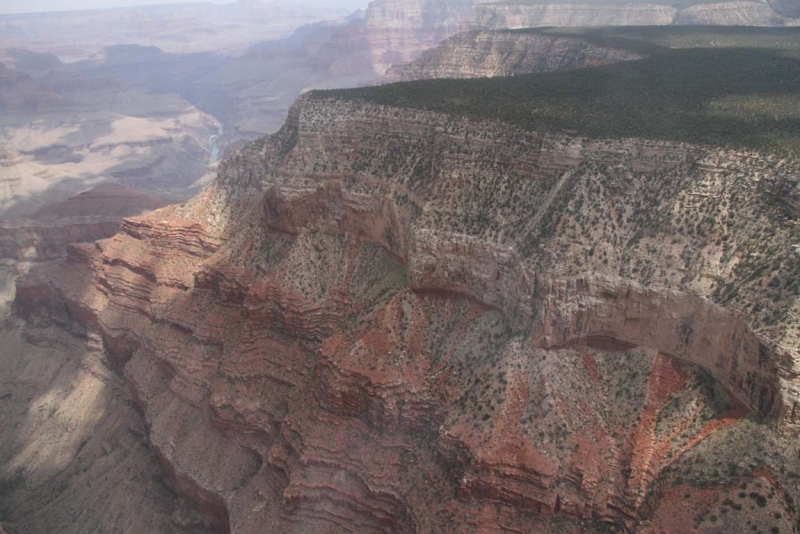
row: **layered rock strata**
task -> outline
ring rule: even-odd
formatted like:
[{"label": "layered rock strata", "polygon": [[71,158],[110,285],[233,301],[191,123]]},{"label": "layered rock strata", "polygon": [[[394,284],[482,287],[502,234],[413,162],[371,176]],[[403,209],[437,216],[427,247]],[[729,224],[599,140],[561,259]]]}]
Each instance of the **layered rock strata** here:
[{"label": "layered rock strata", "polygon": [[474,0],[376,0],[369,3],[363,20],[355,21],[334,32],[312,60],[314,65],[324,65],[327,72],[325,78],[321,78],[313,85],[324,88],[337,79],[359,79],[362,83],[373,82],[385,74],[391,64],[407,62],[415,58],[424,51],[437,45],[441,40],[468,28],[469,14]]},{"label": "layered rock strata", "polygon": [[[598,532],[606,522],[634,529],[656,479],[685,453],[750,412],[786,425],[794,422],[796,340],[786,326],[793,312],[780,305],[793,300],[764,291],[771,279],[789,293],[796,263],[790,245],[798,231],[773,193],[798,167],[768,155],[638,139],[603,140],[521,131],[507,125],[362,103],[302,98],[278,135],[249,145],[222,164],[218,180],[188,204],[126,221],[113,239],[71,246],[67,261],[28,274],[18,285],[16,311],[34,324],[56,324],[99,336],[147,421],[150,441],[174,488],[197,503],[209,523],[229,532],[374,532],[550,532],[564,527]],[[774,321],[754,312],[742,320],[735,314],[757,303]],[[700,223],[681,224],[686,213],[700,214]],[[760,246],[770,246],[771,256],[757,255]]]},{"label": "layered rock strata", "polygon": [[479,3],[473,8],[472,21],[475,26],[484,29],[521,28],[545,26],[654,26],[675,24],[686,25],[794,26],[799,24],[796,13],[775,2],[775,6],[760,1],[730,1],[714,3],[701,3],[680,9],[671,5],[654,2],[650,4],[628,3],[536,3],[513,2]]},{"label": "layered rock strata", "polygon": [[472,21],[477,27],[489,29],[508,29],[547,26],[617,26],[670,25],[674,20],[678,9],[670,6],[654,4],[602,4],[544,3],[538,4],[489,3],[475,5],[472,14]]},{"label": "layered rock strata", "polygon": [[54,532],[69,534],[100,532],[171,534],[186,532],[209,534],[198,511],[187,502],[182,502],[166,485],[155,456],[148,446],[146,424],[132,404],[125,383],[109,364],[100,338],[92,335],[82,339],[62,329],[50,327],[33,328],[21,321],[5,317],[0,332],[2,373],[0,380],[0,493],[0,532],[15,534]]},{"label": "layered rock strata", "polygon": [[66,257],[68,244],[91,242],[116,235],[123,218],[143,214],[164,206],[169,203],[165,198],[112,183],[103,184],[63,201],[47,205],[29,217],[10,219],[0,222],[0,315],[6,315],[14,298],[16,278],[43,263],[57,261]]},{"label": "layered rock strata", "polygon": [[799,5],[791,0],[768,0],[768,3],[775,11],[783,16],[791,18],[800,18],[800,5]]},{"label": "layered rock strata", "polygon": [[80,242],[90,242],[114,236],[123,218],[142,214],[167,205],[168,201],[155,195],[108,182],[61,202],[46,205],[30,217],[6,220],[0,224],[0,260],[16,262],[46,262],[66,257],[67,245]]},{"label": "layered rock strata", "polygon": [[737,26],[780,26],[789,24],[796,25],[798,21],[791,21],[781,16],[773,10],[770,5],[760,2],[729,2],[731,3],[701,4],[686,8],[677,13],[674,23],[684,25],[714,25]]},{"label": "layered rock strata", "polygon": [[516,75],[539,72],[547,72],[603,65],[642,58],[643,56],[630,51],[599,46],[574,38],[514,32],[491,31],[487,32],[470,32],[459,34],[446,40],[411,63],[392,67],[383,79],[386,83],[427,79],[454,78],[472,78]]}]

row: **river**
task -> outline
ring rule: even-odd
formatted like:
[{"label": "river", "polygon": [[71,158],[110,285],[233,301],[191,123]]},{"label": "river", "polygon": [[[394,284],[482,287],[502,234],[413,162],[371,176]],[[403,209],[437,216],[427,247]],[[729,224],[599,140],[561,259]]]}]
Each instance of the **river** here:
[{"label": "river", "polygon": [[222,125],[219,125],[217,134],[210,136],[209,143],[209,147],[211,152],[209,159],[209,164],[213,164],[220,160],[220,148],[218,144],[218,139],[224,134],[224,129]]}]

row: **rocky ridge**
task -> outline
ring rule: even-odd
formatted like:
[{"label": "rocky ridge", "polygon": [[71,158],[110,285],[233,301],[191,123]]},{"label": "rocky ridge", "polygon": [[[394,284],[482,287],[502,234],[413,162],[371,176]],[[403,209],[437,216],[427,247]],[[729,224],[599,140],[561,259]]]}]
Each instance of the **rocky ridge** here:
[{"label": "rocky ridge", "polygon": [[15,279],[40,264],[61,260],[66,257],[68,244],[85,243],[107,238],[116,234],[122,221],[126,217],[141,215],[169,204],[168,199],[112,183],[105,183],[63,201],[46,205],[31,216],[0,221],[0,313],[7,313],[14,296]]},{"label": "rocky ridge", "polygon": [[760,26],[770,26],[797,25],[797,21],[788,19],[777,14],[770,5],[759,2],[736,2],[728,4],[702,4],[689,7],[678,12],[675,17],[674,24],[683,25],[714,25],[745,26],[749,25]]},{"label": "rocky ridge", "polygon": [[[407,79],[395,71],[399,67],[415,59],[426,50],[433,49],[441,41],[463,30],[486,30],[526,28],[548,26],[645,26],[677,24],[682,25],[724,25],[769,26],[798,25],[798,20],[777,13],[769,4],[756,1],[737,1],[692,5],[682,8],[656,2],[650,4],[605,2],[589,3],[484,2],[471,0],[455,0],[447,2],[384,0],[370,2],[364,20],[353,23],[336,32],[320,52],[320,58],[335,52],[328,72],[334,79],[345,74],[353,75],[369,65],[376,77],[384,76],[389,68],[394,67],[388,74],[388,80],[395,81]],[[464,36],[445,41],[443,46],[455,49],[442,55],[454,54],[471,37]],[[491,34],[502,40],[495,45],[501,55],[510,37]],[[527,73],[530,66],[518,65],[517,69]],[[517,47],[523,47],[524,37],[517,37]],[[363,73],[358,76],[362,83],[368,80]],[[428,52],[422,62],[431,59],[432,52]],[[483,34],[479,39],[489,41],[488,34]],[[511,54],[525,54],[519,48]],[[483,42],[483,48],[490,46],[488,42]],[[329,87],[323,83],[315,87]]]},{"label": "rocky ridge", "polygon": [[767,3],[756,1],[733,1],[693,5],[681,9],[665,3],[654,2],[650,4],[601,2],[596,4],[567,2],[538,3],[514,2],[480,3],[475,6],[471,15],[474,26],[485,29],[509,29],[548,26],[613,26],[692,25],[735,25],[770,26],[795,26],[799,24],[793,12],[781,11],[780,15]]},{"label": "rocky ridge", "polygon": [[366,11],[365,24],[373,68],[378,76],[383,75],[391,64],[411,60],[423,51],[433,47],[443,39],[466,28],[465,21],[473,2],[469,0],[447,0],[443,1],[421,0],[405,1],[379,0],[370,3]]},{"label": "rocky ridge", "polygon": [[4,349],[0,355],[3,373],[0,377],[0,415],[4,423],[0,432],[0,532],[7,534],[38,532],[57,532],[75,534],[91,531],[115,531],[128,534],[146,533],[206,532],[199,514],[190,504],[179,500],[165,483],[156,458],[147,445],[147,430],[142,415],[135,410],[124,382],[109,364],[99,337],[79,338],[62,329],[52,328],[24,333],[27,327],[23,321],[5,320],[0,337]]},{"label": "rocky ridge", "polygon": [[426,52],[419,58],[408,64],[392,66],[382,80],[387,83],[427,79],[452,78],[471,78],[505,76],[589,67],[643,58],[642,55],[626,50],[598,46],[577,38],[502,31],[464,32],[441,42],[437,47]]},{"label": "rocky ridge", "polygon": [[150,441],[176,491],[192,499],[218,529],[240,533],[257,532],[267,524],[283,532],[402,532],[549,531],[564,526],[601,531],[607,523],[634,530],[647,513],[655,484],[687,453],[753,413],[791,430],[795,423],[797,340],[794,253],[798,225],[774,193],[791,187],[799,169],[790,161],[766,154],[639,139],[609,140],[522,131],[508,125],[363,103],[310,97],[298,101],[281,133],[247,147],[222,164],[218,180],[188,204],[126,221],[113,239],[71,247],[67,261],[31,273],[19,283],[16,310],[38,329],[54,323],[101,338],[147,421]]},{"label": "rocky ridge", "polygon": [[17,262],[45,262],[65,258],[68,244],[80,242],[90,242],[113,236],[124,218],[139,215],[166,206],[169,202],[152,194],[132,189],[113,183],[105,183],[64,201],[47,205],[29,217],[3,221],[0,225],[0,258]]},{"label": "rocky ridge", "polygon": [[40,111],[51,110],[65,105],[65,99],[54,88],[38,82],[29,75],[0,63],[0,108],[6,113],[25,111]]}]

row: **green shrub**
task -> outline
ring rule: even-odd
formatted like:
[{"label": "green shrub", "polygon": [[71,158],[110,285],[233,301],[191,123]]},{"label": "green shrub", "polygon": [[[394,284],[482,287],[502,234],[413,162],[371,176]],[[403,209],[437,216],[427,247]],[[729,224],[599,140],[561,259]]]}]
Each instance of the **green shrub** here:
[{"label": "green shrub", "polygon": [[[344,90],[313,92],[311,98],[337,97],[402,107],[429,110],[482,119],[498,119],[529,130],[571,132],[591,137],[610,138],[635,137],[739,147],[770,148],[800,155],[800,28],[756,28],[710,29],[694,28],[635,28],[527,30],[555,34],[577,35],[601,44],[620,46],[650,55],[645,59],[592,68],[500,78],[461,80],[430,80]],[[718,47],[713,35],[726,37],[725,46]],[[655,43],[690,47],[670,48]]]}]

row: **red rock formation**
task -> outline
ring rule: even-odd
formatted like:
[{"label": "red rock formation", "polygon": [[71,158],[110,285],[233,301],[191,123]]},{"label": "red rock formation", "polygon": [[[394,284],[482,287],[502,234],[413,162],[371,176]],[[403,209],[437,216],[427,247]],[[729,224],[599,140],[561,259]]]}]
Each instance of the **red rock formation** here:
[{"label": "red rock formation", "polygon": [[582,68],[610,64],[617,62],[641,59],[643,55],[609,47],[599,47],[580,39],[522,32],[491,31],[462,33],[442,41],[438,46],[425,52],[417,59],[407,64],[395,64],[381,81],[386,83],[427,79],[452,78],[474,78],[516,75]]},{"label": "red rock formation", "polygon": [[[676,183],[694,184],[711,149],[638,140],[604,141],[520,132],[506,126],[358,103],[304,100],[293,110],[285,128],[268,140],[252,144],[223,164],[217,181],[189,204],[126,220],[114,238],[70,247],[67,261],[32,272],[19,283],[15,308],[30,322],[48,321],[99,334],[148,422],[150,441],[175,489],[198,503],[211,522],[232,532],[539,532],[562,527],[591,532],[595,520],[633,528],[655,480],[684,453],[752,410],[781,416],[787,404],[785,363],[741,319],[682,287],[652,288],[608,274],[570,277],[534,270],[536,256],[521,254],[524,232],[503,239],[479,229],[466,214],[523,219],[536,228],[568,177],[600,162]],[[502,207],[511,174],[520,178],[514,189],[525,206]],[[491,188],[485,194],[471,184],[475,172]]]},{"label": "red rock formation", "polygon": [[[778,372],[771,350],[747,327],[746,323],[708,301],[685,293],[649,289],[616,280],[588,279],[571,281],[542,281],[538,287],[544,301],[536,336],[544,346],[559,346],[581,339],[603,336],[636,346],[647,345],[660,351],[701,365],[712,372],[736,396],[751,409],[762,413],[781,412]],[[771,357],[774,363],[766,364]]]},{"label": "red rock formation", "polygon": [[28,218],[7,220],[0,225],[0,259],[21,262],[45,262],[65,257],[68,243],[89,242],[113,236],[117,231],[123,218],[144,213],[165,206],[168,202],[151,194],[114,184],[108,182],[64,201],[47,205]]}]

